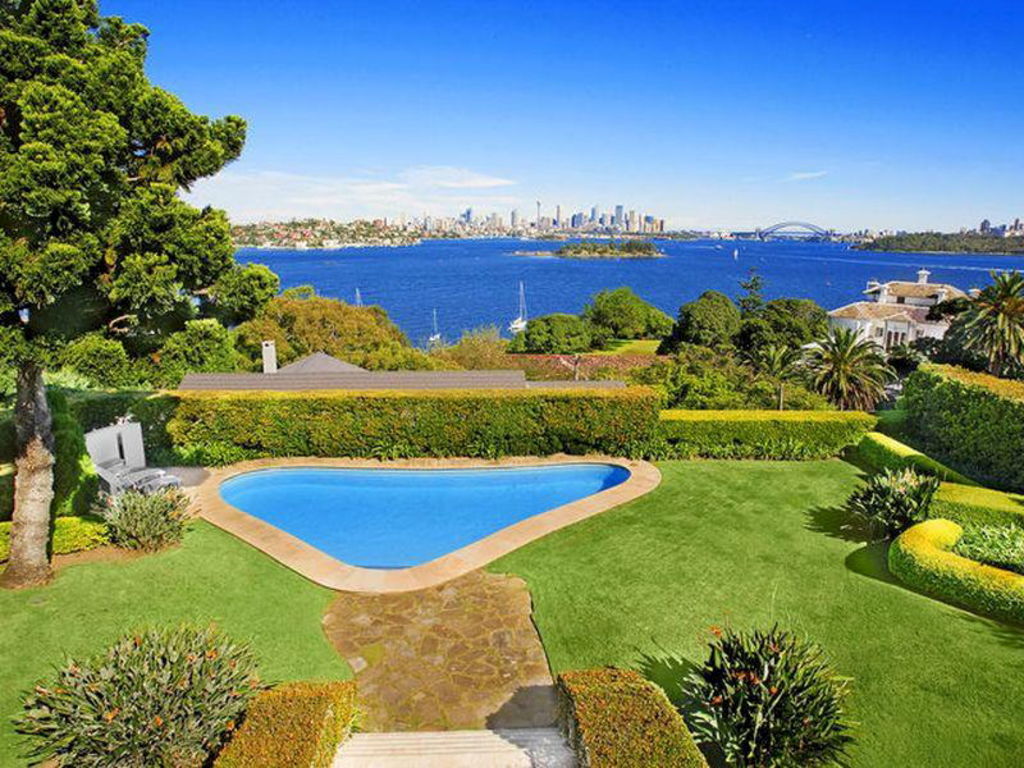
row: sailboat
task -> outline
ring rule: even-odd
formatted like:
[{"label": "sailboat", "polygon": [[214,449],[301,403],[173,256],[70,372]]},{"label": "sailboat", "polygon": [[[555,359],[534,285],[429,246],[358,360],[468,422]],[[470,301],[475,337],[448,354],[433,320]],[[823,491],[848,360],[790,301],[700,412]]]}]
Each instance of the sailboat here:
[{"label": "sailboat", "polygon": [[433,311],[433,334],[428,337],[428,346],[435,346],[441,343],[442,337],[438,328],[437,313],[436,308]]},{"label": "sailboat", "polygon": [[739,250],[738,248],[733,250],[733,258],[734,260],[738,260],[739,256]]},{"label": "sailboat", "polygon": [[527,328],[527,314],[525,296],[525,284],[520,280],[519,287],[519,311],[517,317],[509,323],[508,330],[513,334],[517,334],[523,331]]},{"label": "sailboat", "polygon": [[355,306],[362,307],[363,305],[360,289],[357,287],[355,290]]}]

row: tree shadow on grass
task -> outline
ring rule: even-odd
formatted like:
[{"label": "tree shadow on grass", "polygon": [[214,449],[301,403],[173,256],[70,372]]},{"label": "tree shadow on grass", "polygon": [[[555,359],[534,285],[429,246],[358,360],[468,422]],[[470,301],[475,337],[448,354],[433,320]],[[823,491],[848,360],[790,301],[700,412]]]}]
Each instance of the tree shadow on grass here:
[{"label": "tree shadow on grass", "polygon": [[853,572],[882,582],[906,588],[904,584],[892,574],[888,567],[888,557],[889,541],[873,541],[849,554],[844,561],[847,568]]},{"label": "tree shadow on grass", "polygon": [[810,531],[824,534],[831,537],[850,542],[865,543],[871,542],[874,538],[870,525],[859,516],[840,506],[818,506],[808,510],[805,528]]},{"label": "tree shadow on grass", "polygon": [[[959,614],[961,620],[969,624],[974,631],[994,637],[999,644],[1014,650],[1024,653],[1024,626],[1012,624],[971,613],[964,612]],[[1024,664],[1024,656],[1022,656],[1020,664]]]}]

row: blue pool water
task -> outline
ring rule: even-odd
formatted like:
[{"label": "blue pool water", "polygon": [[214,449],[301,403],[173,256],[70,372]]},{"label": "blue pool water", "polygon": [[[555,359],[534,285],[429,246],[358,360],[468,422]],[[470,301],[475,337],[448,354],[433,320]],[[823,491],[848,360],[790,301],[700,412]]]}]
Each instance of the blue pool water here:
[{"label": "blue pool water", "polygon": [[429,562],[519,521],[622,483],[630,476],[627,469],[610,464],[582,463],[557,466],[456,470],[407,470],[319,468],[283,468],[250,472],[224,482],[219,489],[224,501],[298,538],[345,563],[370,568],[401,568]]}]

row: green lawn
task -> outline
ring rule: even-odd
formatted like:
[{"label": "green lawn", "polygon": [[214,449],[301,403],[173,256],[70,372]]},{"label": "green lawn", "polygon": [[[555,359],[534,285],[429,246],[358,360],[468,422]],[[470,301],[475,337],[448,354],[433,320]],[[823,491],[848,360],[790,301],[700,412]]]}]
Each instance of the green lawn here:
[{"label": "green lawn", "polygon": [[530,583],[538,627],[555,670],[611,664],[638,668],[674,693],[671,684],[687,666],[702,660],[710,625],[765,626],[775,622],[800,630],[826,647],[841,672],[853,678],[852,716],[859,722],[853,764],[860,767],[903,766],[1020,766],[1024,747],[1024,631],[986,620],[909,591],[893,582],[884,567],[884,548],[867,545],[840,531],[838,507],[857,482],[858,469],[839,461],[793,463],[701,461],[662,463],[664,483],[650,495],[546,537],[496,562],[491,569],[519,574]]},{"label": "green lawn", "polygon": [[21,692],[49,673],[65,652],[80,658],[100,652],[119,635],[141,625],[176,623],[183,620],[202,623],[214,622],[237,639],[250,639],[261,659],[262,676],[268,680],[349,678],[350,671],[328,642],[319,624],[333,592],[315,585],[229,535],[205,523],[197,521],[180,548],[128,562],[82,564],[64,569],[48,587],[16,592],[0,592],[0,766],[19,765],[20,741],[9,720],[20,710]]},{"label": "green lawn", "polygon": [[644,354],[656,354],[658,348],[661,342],[659,339],[623,340],[617,339],[610,342],[607,349],[593,352],[592,354],[603,355]]}]

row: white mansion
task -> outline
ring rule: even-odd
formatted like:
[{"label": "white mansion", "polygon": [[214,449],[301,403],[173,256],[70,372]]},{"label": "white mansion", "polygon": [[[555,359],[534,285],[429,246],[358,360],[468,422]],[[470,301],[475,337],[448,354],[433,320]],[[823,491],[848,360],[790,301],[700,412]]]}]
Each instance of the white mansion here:
[{"label": "white mansion", "polygon": [[928,320],[929,308],[943,301],[966,296],[964,292],[952,285],[928,282],[929,270],[922,269],[917,272],[917,282],[893,281],[882,283],[870,280],[864,293],[870,299],[849,304],[829,312],[829,321],[832,326],[850,328],[886,349],[921,338],[943,338],[950,324],[942,320]]}]

